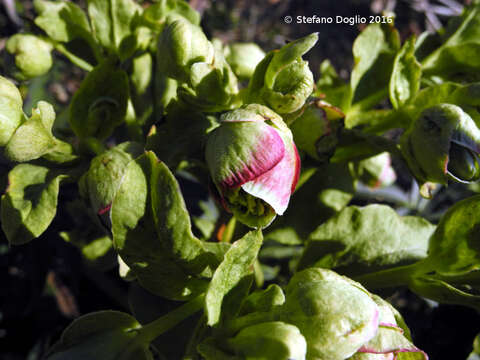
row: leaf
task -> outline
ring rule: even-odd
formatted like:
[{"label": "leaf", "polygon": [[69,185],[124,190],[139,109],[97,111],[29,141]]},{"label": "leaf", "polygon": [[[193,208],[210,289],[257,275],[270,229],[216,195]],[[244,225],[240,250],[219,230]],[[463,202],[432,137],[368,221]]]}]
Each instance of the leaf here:
[{"label": "leaf", "polygon": [[441,303],[450,304],[454,304],[472,307],[478,311],[480,311],[480,296],[475,294],[470,293],[461,290],[445,281],[426,276],[418,277],[412,279],[408,285],[411,290],[419,295]]},{"label": "leaf", "polygon": [[430,76],[436,75],[445,76],[449,76],[459,73],[463,74],[468,73],[477,73],[480,67],[480,63],[478,53],[480,50],[480,6],[477,2],[467,9],[461,17],[453,19],[450,23],[445,32],[443,38],[443,44],[425,58],[422,62],[422,69],[425,75]]},{"label": "leaf", "polygon": [[285,301],[285,296],[282,290],[279,286],[275,284],[271,284],[264,290],[259,290],[254,292],[247,297],[244,302],[242,306],[241,311],[242,315],[244,314],[256,312],[269,312],[273,310],[276,306],[282,305]]},{"label": "leaf", "polygon": [[[456,90],[462,88],[462,85],[456,83],[448,82],[443,83],[427,87],[418,92],[413,100],[406,108],[406,113],[405,115],[409,117],[411,121],[418,118],[421,113],[426,109],[442,103],[448,103],[452,102],[452,97]],[[407,124],[404,128],[408,128]]]},{"label": "leaf", "polygon": [[[203,149],[206,140],[206,136],[208,132],[214,129],[217,125],[216,119],[178,104],[171,104],[164,124],[154,127],[147,138],[147,143],[146,148],[153,151],[171,168],[176,168],[181,160],[196,158],[204,160]],[[176,139],[173,146],[171,139]]]},{"label": "leaf", "polygon": [[90,44],[94,44],[89,23],[86,15],[80,7],[74,3],[66,1],[57,1],[57,2],[42,0],[34,0],[34,6],[36,11],[39,15],[35,19],[35,24],[45,31],[49,37],[56,41],[63,42],[69,42],[78,38],[83,38]]},{"label": "leaf", "polygon": [[429,266],[439,274],[450,275],[457,275],[480,269],[480,244],[479,240],[480,222],[480,196],[476,195],[459,202],[453,206],[443,215],[435,232],[431,237],[426,261]]},{"label": "leaf", "polygon": [[222,307],[225,299],[229,294],[247,276],[253,272],[253,265],[263,240],[260,230],[250,232],[233,244],[227,252],[222,262],[215,271],[206,293],[205,304],[205,310],[207,318],[207,324],[211,326],[217,325],[220,321],[223,311]]},{"label": "leaf", "polygon": [[100,44],[111,52],[116,52],[120,47],[122,40],[131,34],[131,23],[133,19],[141,14],[142,9],[138,4],[131,0],[88,0],[88,13],[92,23],[92,27],[94,35]]},{"label": "leaf", "polygon": [[350,85],[339,77],[335,69],[329,60],[324,60],[320,65],[320,70],[321,76],[317,82],[316,91],[315,89],[314,95],[343,110],[346,111],[350,105],[351,91]]},{"label": "leaf", "polygon": [[114,311],[101,311],[85,315],[77,319],[68,327],[64,331],[59,342],[55,345],[47,359],[50,360],[81,360],[86,359],[97,360],[112,360],[116,359],[129,360],[150,360],[154,358],[148,349],[149,344],[143,343],[140,339],[136,339],[137,332],[135,330],[140,328],[140,324],[131,316],[125,313]]},{"label": "leaf", "polygon": [[70,107],[70,124],[76,135],[82,138],[90,137],[96,137],[100,139],[104,139],[108,137],[116,127],[123,122],[127,111],[127,106],[129,95],[128,77],[125,71],[115,68],[113,61],[107,60],[94,68],[86,77],[73,97]]},{"label": "leaf", "polygon": [[8,178],[9,185],[5,193],[1,199],[1,218],[2,228],[8,239],[11,244],[16,245],[22,244],[40,236],[49,226],[56,214],[59,189],[60,182],[64,176],[53,172],[47,168],[40,166],[28,164],[20,164],[10,171]]},{"label": "leaf", "polygon": [[410,264],[426,257],[426,252],[428,245],[428,240],[435,227],[422,218],[410,216],[401,217],[389,206],[375,204],[364,207],[351,206],[346,208],[325,223],[321,225],[312,233],[306,246],[298,268],[302,269],[312,266],[337,269],[343,273],[356,275],[402,265]]},{"label": "leaf", "polygon": [[153,216],[150,187],[153,186],[152,179],[158,161],[153,153],[146,153],[128,164],[121,183],[112,203],[111,216],[114,245],[120,256],[136,275],[141,285],[155,294],[175,300],[186,300],[194,297],[205,290],[207,284],[206,280],[191,275],[177,263],[175,257],[165,249],[163,239],[159,237],[156,231]]},{"label": "leaf", "polygon": [[41,101],[37,104],[37,108],[33,109],[31,118],[26,121],[17,128],[10,139],[5,149],[5,154],[10,160],[18,162],[24,162],[36,159],[54,150],[58,142],[52,134],[52,128],[55,117],[55,113],[51,104]]},{"label": "leaf", "polygon": [[152,208],[152,213],[155,224],[155,228],[165,250],[173,259],[190,273],[195,274],[202,272],[208,266],[217,266],[217,260],[210,251],[207,250],[206,244],[193,235],[190,217],[178,183],[174,176],[163,162],[159,162],[153,152],[146,153],[152,163],[150,183]]},{"label": "leaf", "polygon": [[356,39],[353,46],[353,52],[355,64],[351,75],[352,107],[347,114],[347,120],[350,112],[351,113],[361,110],[365,110],[375,105],[387,96],[388,85],[391,75],[396,54],[400,47],[400,42],[398,31],[390,25],[386,24],[370,24]]},{"label": "leaf", "polygon": [[410,37],[405,43],[395,58],[392,73],[390,80],[390,100],[394,108],[397,109],[404,105],[416,95],[420,88],[421,66],[416,59],[414,54],[415,48],[415,37]]}]

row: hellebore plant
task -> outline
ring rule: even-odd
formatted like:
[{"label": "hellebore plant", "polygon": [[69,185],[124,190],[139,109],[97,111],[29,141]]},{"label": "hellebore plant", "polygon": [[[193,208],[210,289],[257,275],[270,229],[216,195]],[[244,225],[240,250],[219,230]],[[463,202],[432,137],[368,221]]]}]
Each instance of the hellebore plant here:
[{"label": "hellebore plant", "polygon": [[[26,23],[24,31],[9,38],[5,47],[5,76],[0,76],[0,179],[5,188],[1,201],[0,221],[4,236],[12,246],[35,241],[41,251],[30,253],[34,263],[43,264],[42,251],[62,255],[56,248],[66,242],[82,256],[82,266],[75,267],[98,285],[98,293],[116,301],[123,311],[102,310],[76,318],[50,350],[40,354],[48,359],[148,359],[237,360],[241,359],[304,360],[426,360],[428,355],[413,344],[410,332],[398,311],[370,290],[404,286],[423,297],[439,302],[480,308],[480,254],[477,244],[480,214],[479,187],[472,183],[480,178],[480,64],[470,51],[480,46],[480,3],[475,2],[438,37],[427,35],[402,41],[393,23],[369,24],[358,36],[353,46],[354,65],[349,83],[339,76],[329,61],[322,62],[317,82],[304,56],[315,46],[319,36],[315,32],[266,53],[254,43],[225,43],[207,37],[200,26],[200,15],[183,0],[162,0],[140,4],[133,0],[87,0],[85,9],[70,1],[35,0],[35,26]],[[65,70],[84,76],[74,95],[50,105],[41,89]],[[63,258],[36,273],[37,277],[70,261]],[[444,186],[437,196],[432,190],[432,182]],[[48,343],[58,335],[52,332],[38,344]],[[0,257],[8,256],[11,248],[1,248]],[[109,282],[128,281],[123,287]]]}]

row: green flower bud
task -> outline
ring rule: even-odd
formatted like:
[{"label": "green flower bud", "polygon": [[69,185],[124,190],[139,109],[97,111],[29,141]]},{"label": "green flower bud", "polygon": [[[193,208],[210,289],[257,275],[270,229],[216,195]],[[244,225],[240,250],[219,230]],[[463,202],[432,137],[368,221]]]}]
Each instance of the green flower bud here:
[{"label": "green flower bud", "polygon": [[224,58],[221,50],[215,49],[215,55],[213,63],[201,62],[194,63],[190,68],[190,77],[188,83],[179,88],[178,95],[181,100],[190,105],[204,112],[216,112],[231,109],[238,93],[237,78]]},{"label": "green flower bud", "polygon": [[242,359],[249,359],[253,360],[258,359],[295,360],[304,360],[306,355],[307,348],[307,344],[304,337],[300,332],[298,328],[292,325],[277,321],[275,322],[267,322],[247,327],[243,329],[233,338],[227,340],[228,346],[232,348],[235,354],[242,357]]},{"label": "green flower bud", "polygon": [[226,47],[224,51],[227,62],[229,63],[234,73],[241,79],[248,79],[252,77],[256,67],[265,56],[265,52],[255,43],[235,43]]},{"label": "green flower bud", "polygon": [[142,338],[139,334],[138,330],[141,326],[133,317],[125,313],[114,311],[101,311],[85,315],[77,319],[68,327],[64,331],[58,343],[54,345],[47,357],[48,360],[73,360],[77,359],[102,360],[112,360],[116,359],[131,360],[145,360],[153,358],[149,350],[149,342]]},{"label": "green flower bud", "polygon": [[15,85],[4,77],[0,76],[0,146],[5,146],[8,142],[17,128],[21,124],[23,117],[23,109],[22,111],[23,101],[20,93]]},{"label": "green flower bud", "polygon": [[311,49],[318,40],[318,35],[315,33],[290,43],[286,45],[280,50],[270,52],[257,66],[249,85],[248,94],[248,101],[252,103],[261,100],[279,114],[287,114],[292,113],[300,109],[313,91],[314,83],[313,75],[308,66],[308,62],[304,61],[301,56]]},{"label": "green flower bud", "polygon": [[415,177],[423,183],[428,182],[434,182],[444,184],[449,180],[466,183],[478,180],[480,176],[479,156],[480,150],[480,131],[472,118],[459,107],[451,104],[440,104],[425,110],[404,135],[401,140],[401,149],[410,169]]},{"label": "green flower bud", "polygon": [[159,66],[161,71],[165,73],[170,77],[185,82],[189,82],[191,67],[194,63],[200,62],[210,64],[214,61],[214,48],[203,32],[200,27],[196,26],[184,19],[178,18],[165,27],[160,37],[158,45]]},{"label": "green flower bud", "polygon": [[358,179],[364,183],[364,184],[373,189],[392,185],[396,179],[396,175],[391,165],[391,157],[388,152],[384,152],[375,156],[353,163],[353,171]]},{"label": "green flower bud", "polygon": [[52,59],[51,52],[53,47],[49,42],[45,41],[38,37],[27,34],[17,34],[8,39],[6,44],[6,48],[9,53],[15,56],[15,63],[20,72],[19,77],[23,79],[28,79],[43,75],[48,72],[52,65]]},{"label": "green flower bud", "polygon": [[88,200],[94,212],[100,216],[109,213],[113,199],[120,185],[125,170],[128,163],[142,153],[143,149],[139,143],[127,142],[119,145],[99,155],[92,160],[89,170],[82,177],[80,183],[80,191],[83,197]]},{"label": "green flower bud", "polygon": [[315,268],[309,268],[294,275],[287,286],[286,293],[286,302],[279,312],[280,320],[297,326],[307,341],[307,359],[318,359],[341,360],[348,358],[356,352],[366,343],[375,336],[379,323],[379,308],[368,292],[359,284],[330,270]]},{"label": "green flower bud", "polygon": [[319,161],[324,162],[328,161],[335,151],[338,141],[339,130],[343,123],[339,120],[345,117],[341,110],[321,100],[311,101],[305,108],[303,112],[290,126],[296,143],[299,149],[303,151],[313,158]]}]

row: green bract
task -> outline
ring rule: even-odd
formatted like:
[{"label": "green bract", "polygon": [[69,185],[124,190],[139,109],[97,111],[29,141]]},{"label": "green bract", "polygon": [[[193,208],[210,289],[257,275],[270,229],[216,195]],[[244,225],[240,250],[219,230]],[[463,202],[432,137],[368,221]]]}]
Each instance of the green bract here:
[{"label": "green bract", "polygon": [[8,142],[17,128],[23,120],[23,101],[20,93],[14,84],[5,78],[0,76],[0,146],[5,146]]},{"label": "green bract", "polygon": [[318,39],[318,35],[314,32],[313,34],[285,45],[282,49],[268,53],[262,61],[257,66],[249,84],[248,93],[248,101],[252,103],[259,102],[260,99],[275,111],[280,114],[285,114],[294,112],[300,109],[312,92],[314,83],[313,76],[308,66],[308,62],[304,61],[301,57],[313,47]]},{"label": "green bract", "polygon": [[15,56],[15,63],[20,72],[19,77],[24,79],[28,79],[43,75],[48,72],[52,65],[52,58],[51,53],[53,46],[48,42],[40,38],[33,35],[23,34],[17,34],[8,39],[6,44],[6,48],[8,52]]},{"label": "green bract", "polygon": [[304,360],[306,355],[307,348],[307,344],[304,338],[296,326],[280,322],[267,322],[260,324],[251,326],[243,329],[233,338],[228,340],[228,344],[233,350],[235,354],[245,359],[267,359],[290,360]]},{"label": "green bract", "polygon": [[163,30],[158,42],[159,65],[162,72],[173,78],[188,82],[192,65],[197,62],[211,64],[214,59],[214,47],[208,40],[200,28],[186,20],[179,18],[168,24]]},{"label": "green bract", "polygon": [[224,49],[226,59],[232,68],[232,69],[237,76],[242,79],[247,79],[251,78],[254,72],[256,67],[261,60],[265,57],[265,53],[259,46],[254,43],[233,43]]},{"label": "green bract", "polygon": [[93,159],[87,173],[82,178],[81,183],[81,191],[84,198],[89,202],[91,207],[95,214],[102,215],[109,212],[114,197],[119,187],[128,163],[142,153],[142,148],[139,144],[128,142],[119,145]]},{"label": "green bract", "polygon": [[52,105],[41,100],[37,105],[37,108],[32,109],[32,116],[20,125],[13,134],[6,145],[5,152],[6,156],[13,161],[22,162],[33,160],[43,156],[54,150],[58,143],[52,134],[52,129],[56,116]]},{"label": "green bract", "polygon": [[459,107],[451,104],[440,104],[425,110],[402,137],[401,150],[411,170],[417,179],[423,183],[429,181],[444,184],[449,180],[464,182],[477,181],[480,177],[480,167],[478,155],[480,151],[480,131],[472,118]]},{"label": "green bract", "polygon": [[286,292],[286,301],[281,310],[280,317],[283,321],[297,326],[307,342],[307,359],[317,359],[342,360],[351,356],[376,335],[379,322],[379,309],[369,293],[359,284],[328,270],[316,268],[310,268],[294,275],[288,285]]}]

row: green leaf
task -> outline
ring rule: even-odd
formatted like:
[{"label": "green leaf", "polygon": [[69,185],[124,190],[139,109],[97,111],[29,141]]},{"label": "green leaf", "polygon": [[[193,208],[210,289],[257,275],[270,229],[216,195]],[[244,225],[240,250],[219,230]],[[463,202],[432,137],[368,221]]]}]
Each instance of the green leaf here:
[{"label": "green leaf", "polygon": [[428,250],[428,257],[426,261],[429,266],[439,274],[450,275],[457,275],[480,269],[480,246],[477,240],[480,227],[480,196],[473,196],[457,203],[453,206],[443,215],[439,224],[435,232],[431,238]]},{"label": "green leaf", "polygon": [[78,360],[82,359],[101,360],[112,360],[116,359],[129,360],[152,360],[153,357],[148,348],[149,345],[137,338],[137,333],[136,329],[140,329],[140,324],[131,316],[125,313],[114,311],[101,311],[82,316],[74,321],[63,333],[59,342],[55,345],[47,359],[50,360]]},{"label": "green leaf", "polygon": [[443,39],[443,44],[425,58],[422,62],[422,69],[425,75],[430,76],[436,75],[445,76],[454,75],[458,73],[477,73],[480,67],[480,63],[478,53],[480,50],[480,5],[476,3],[466,10],[460,18],[456,18],[451,21],[444,34]]},{"label": "green leaf", "polygon": [[[176,168],[180,161],[195,158],[203,160],[203,148],[206,141],[206,135],[218,125],[217,121],[214,117],[206,116],[202,113],[180,104],[176,103],[170,105],[164,124],[153,128],[148,137],[146,148],[153,151],[171,168]],[[175,139],[173,145],[170,139]]]},{"label": "green leaf", "polygon": [[[417,119],[422,112],[426,109],[442,103],[456,103],[451,100],[451,96],[457,91],[455,90],[462,88],[462,85],[450,82],[446,82],[444,83],[427,87],[419,91],[411,103],[411,104],[406,107],[407,115],[411,120]],[[409,128],[406,125],[405,128]]]},{"label": "green leaf", "polygon": [[411,290],[419,295],[441,303],[450,304],[454,304],[472,307],[478,311],[480,311],[480,296],[459,289],[446,281],[441,280],[426,276],[422,276],[413,278],[408,285]]},{"label": "green leaf", "polygon": [[82,83],[80,87],[73,97],[70,107],[70,124],[76,135],[82,138],[91,137],[96,137],[100,139],[104,139],[108,137],[116,127],[123,122],[127,111],[127,106],[129,95],[128,77],[125,71],[115,68],[113,61],[107,60],[96,67],[89,73]]},{"label": "green leaf", "polygon": [[398,31],[390,25],[386,24],[370,24],[356,39],[353,46],[353,52],[355,64],[351,77],[352,104],[353,108],[347,114],[347,119],[350,112],[354,112],[370,108],[375,105],[387,96],[388,86],[391,76],[395,57],[397,52],[400,48],[400,41]]},{"label": "green leaf", "polygon": [[116,52],[120,47],[121,41],[131,33],[132,20],[142,12],[142,8],[132,0],[88,0],[88,13],[92,23],[92,27],[94,35],[100,44],[112,52]]},{"label": "green leaf", "polygon": [[90,44],[94,43],[89,23],[86,15],[80,7],[73,2],[63,1],[34,0],[34,6],[36,11],[39,15],[35,19],[35,24],[47,33],[49,37],[56,41],[63,42],[69,42],[78,38],[83,38]]},{"label": "green leaf", "polygon": [[207,318],[207,324],[213,326],[219,323],[224,311],[223,306],[225,299],[229,294],[233,290],[253,271],[253,265],[262,243],[263,238],[261,232],[257,230],[249,232],[239,240],[232,244],[231,248],[226,253],[223,261],[218,267],[215,272],[207,290],[205,302],[205,310]]},{"label": "green leaf", "polygon": [[55,119],[55,114],[53,106],[41,100],[37,105],[37,108],[33,109],[31,118],[19,126],[15,131],[7,145],[5,151],[6,156],[13,161],[24,162],[36,159],[50,152],[56,147],[57,143],[56,139],[52,136],[52,126]]},{"label": "green leaf", "polygon": [[285,301],[285,296],[282,290],[279,286],[275,284],[271,284],[264,290],[259,290],[254,292],[248,296],[242,306],[241,313],[244,314],[256,312],[269,312],[277,306],[282,305]]},{"label": "green leaf", "polygon": [[[151,196],[151,187],[156,186],[152,179],[160,177],[157,173],[164,168],[158,168],[160,164],[154,154],[150,152],[129,163],[125,171],[122,182],[112,203],[111,216],[114,245],[120,256],[136,275],[141,285],[155,294],[175,300],[184,300],[194,297],[204,291],[207,284],[206,280],[191,275],[182,267],[177,254],[173,254],[167,250],[167,244],[171,244],[172,240],[159,237],[156,231],[155,226]],[[193,247],[189,247],[188,240],[180,239],[187,246],[184,250],[188,253]],[[176,217],[175,213],[166,212],[163,216]],[[210,262],[214,256],[209,257]]]},{"label": "green leaf", "polygon": [[422,218],[409,216],[401,217],[389,206],[375,204],[364,207],[351,206],[346,208],[325,223],[319,226],[311,235],[299,264],[299,270],[314,265],[318,267],[333,268],[346,274],[357,275],[382,269],[409,264],[425,258],[428,245],[428,240],[435,227]]},{"label": "green leaf", "polygon": [[350,85],[345,82],[344,80],[339,77],[335,69],[329,60],[324,60],[320,65],[320,72],[321,76],[317,82],[314,94],[316,96],[323,99],[334,106],[338,107],[344,111],[346,111],[350,105],[351,91]]},{"label": "green leaf", "polygon": [[152,211],[157,232],[158,235],[162,241],[162,245],[165,249],[176,261],[179,264],[193,274],[199,273],[205,270],[206,266],[216,266],[217,262],[213,254],[208,251],[205,243],[195,237],[192,232],[190,216],[185,204],[178,182],[165,164],[157,161],[153,153],[147,153],[151,161],[156,161],[152,169],[150,186],[151,191]]},{"label": "green leaf", "polygon": [[390,87],[389,91],[390,95],[390,100],[394,108],[397,109],[410,101],[416,94],[420,88],[421,66],[416,59],[414,54],[415,50],[415,37],[410,37],[405,43],[395,58],[392,73],[390,80]]},{"label": "green leaf", "polygon": [[16,245],[28,242],[35,238],[39,237],[49,226],[56,214],[59,188],[60,182],[64,176],[54,172],[45,167],[28,164],[20,164],[10,171],[8,178],[9,185],[5,193],[1,199],[1,216],[2,228],[10,243]]}]

